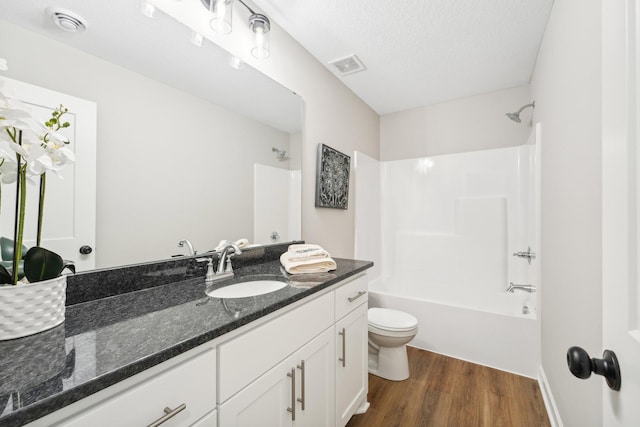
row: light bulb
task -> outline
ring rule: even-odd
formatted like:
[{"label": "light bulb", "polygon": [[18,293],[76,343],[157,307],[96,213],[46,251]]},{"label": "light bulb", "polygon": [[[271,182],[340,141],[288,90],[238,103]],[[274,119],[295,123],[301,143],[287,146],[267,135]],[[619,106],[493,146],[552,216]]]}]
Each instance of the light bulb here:
[{"label": "light bulb", "polygon": [[232,29],[232,0],[210,0],[210,10],[213,16],[210,22],[211,28],[215,31],[222,34],[229,34]]},{"label": "light bulb", "polygon": [[264,59],[268,58],[270,53],[269,48],[269,36],[270,24],[268,19],[265,15],[255,14],[250,17],[250,27],[254,34],[254,46],[251,50],[252,56],[258,59]]}]

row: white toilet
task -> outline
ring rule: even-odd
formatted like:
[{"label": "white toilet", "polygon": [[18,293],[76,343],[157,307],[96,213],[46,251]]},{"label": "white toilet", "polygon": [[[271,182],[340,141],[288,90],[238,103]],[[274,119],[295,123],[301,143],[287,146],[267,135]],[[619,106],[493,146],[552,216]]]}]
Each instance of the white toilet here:
[{"label": "white toilet", "polygon": [[386,379],[397,381],[406,380],[409,376],[409,371],[406,344],[413,339],[417,332],[418,322],[414,316],[401,311],[383,308],[368,308],[369,359],[368,364],[370,373]]}]

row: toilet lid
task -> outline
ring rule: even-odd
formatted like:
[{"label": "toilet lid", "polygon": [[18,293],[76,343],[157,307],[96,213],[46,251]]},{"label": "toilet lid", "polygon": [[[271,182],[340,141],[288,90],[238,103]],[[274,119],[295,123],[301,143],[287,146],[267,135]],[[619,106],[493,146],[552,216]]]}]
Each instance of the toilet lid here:
[{"label": "toilet lid", "polygon": [[378,308],[368,308],[368,323],[373,326],[382,329],[397,331],[403,331],[412,329],[417,327],[418,322],[415,317],[407,313],[392,309]]}]

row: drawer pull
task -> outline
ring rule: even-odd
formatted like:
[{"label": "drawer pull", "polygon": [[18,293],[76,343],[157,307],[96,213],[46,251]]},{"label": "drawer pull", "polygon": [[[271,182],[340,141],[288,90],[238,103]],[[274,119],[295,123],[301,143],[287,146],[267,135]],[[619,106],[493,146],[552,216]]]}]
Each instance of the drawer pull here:
[{"label": "drawer pull", "polygon": [[306,402],[305,395],[305,362],[306,361],[302,360],[300,365],[297,365],[297,368],[301,370],[301,397],[296,400],[301,403],[301,408],[304,412],[305,408],[305,400]]},{"label": "drawer pull", "polygon": [[352,297],[348,297],[348,301],[351,302],[355,301],[357,299],[366,294],[366,291],[359,291],[356,296]]},{"label": "drawer pull", "polygon": [[345,328],[342,328],[341,332],[338,334],[342,336],[342,358],[337,359],[342,362],[342,366],[346,368],[346,333]]},{"label": "drawer pull", "polygon": [[155,427],[159,426],[165,422],[172,418],[180,412],[187,408],[185,403],[184,403],[173,409],[168,408],[170,407],[165,407],[164,410],[165,415],[148,425],[148,427]]},{"label": "drawer pull", "polygon": [[291,413],[292,421],[295,421],[295,412],[296,408],[295,406],[296,402],[295,391],[295,377],[296,371],[295,373],[295,368],[292,368],[290,373],[287,373],[287,376],[291,378],[291,388],[292,386],[291,395],[291,407],[287,407],[287,411]]}]

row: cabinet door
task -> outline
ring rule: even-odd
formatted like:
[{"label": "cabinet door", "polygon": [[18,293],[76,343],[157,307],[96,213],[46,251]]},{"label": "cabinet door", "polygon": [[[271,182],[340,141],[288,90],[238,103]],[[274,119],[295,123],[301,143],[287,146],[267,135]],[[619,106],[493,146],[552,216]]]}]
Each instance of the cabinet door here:
[{"label": "cabinet door", "polygon": [[159,374],[141,382],[133,387],[84,411],[70,419],[63,421],[56,426],[79,427],[145,426],[166,415],[167,408],[175,414],[163,424],[163,427],[174,427],[190,425],[214,409],[216,404],[216,378],[215,374],[216,354],[215,349],[209,349],[203,353],[193,357]]},{"label": "cabinet door", "polygon": [[217,427],[217,411],[215,410],[206,415],[206,416],[202,418],[192,425],[191,427]]},{"label": "cabinet door", "polygon": [[297,370],[296,389],[296,418],[294,422],[294,427],[333,427],[335,420],[335,364],[334,360],[335,348],[334,327],[331,327],[304,346],[294,354],[294,362]]},{"label": "cabinet door", "polygon": [[295,366],[292,358],[287,358],[235,395],[219,406],[219,425],[226,427],[240,427],[273,426],[286,427],[292,425],[292,412],[288,411],[292,404],[293,395],[292,382],[296,374]]},{"label": "cabinet door", "polygon": [[367,343],[368,326],[367,319],[367,304],[363,304],[336,323],[336,405],[336,427],[343,427],[366,398],[368,386],[367,365],[368,350]]}]

